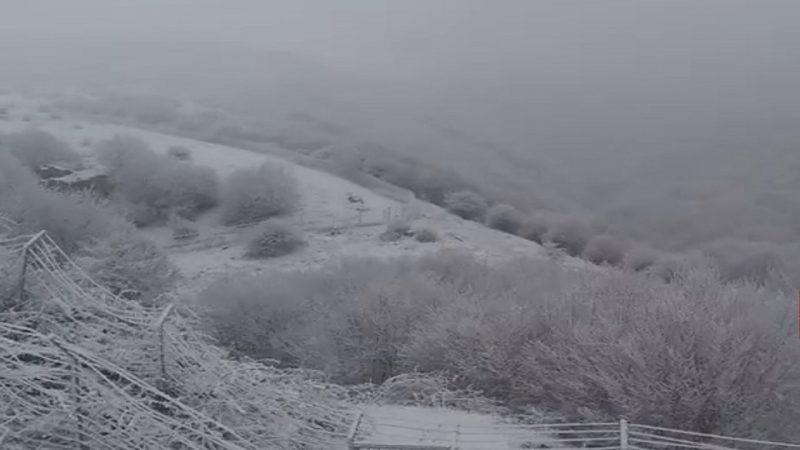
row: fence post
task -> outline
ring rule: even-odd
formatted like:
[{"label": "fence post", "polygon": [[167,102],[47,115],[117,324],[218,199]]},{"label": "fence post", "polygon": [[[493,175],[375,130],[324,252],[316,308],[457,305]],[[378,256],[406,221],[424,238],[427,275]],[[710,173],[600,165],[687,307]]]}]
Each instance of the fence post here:
[{"label": "fence post", "polygon": [[356,435],[358,431],[358,428],[362,419],[363,411],[360,411],[357,416],[350,428],[347,438],[347,442],[348,450],[352,450],[356,449],[355,442]]},{"label": "fence post", "polygon": [[159,360],[162,379],[166,380],[167,376],[165,352],[165,338],[164,325],[167,318],[174,308],[174,304],[170,304],[163,310],[156,323],[159,334]]},{"label": "fence post", "polygon": [[19,277],[17,291],[18,300],[21,304],[24,300],[25,292],[26,275],[28,263],[28,250],[26,247],[23,251],[22,260],[22,265]]},{"label": "fence post", "polygon": [[626,419],[621,418],[619,422],[620,426],[620,450],[628,450],[628,424]]},{"label": "fence post", "polygon": [[73,400],[75,404],[76,432],[78,450],[89,450],[89,447],[86,443],[86,435],[84,429],[81,406],[82,392],[81,394],[80,371],[81,363],[75,355],[70,352],[67,348],[60,343],[54,335],[50,335],[48,339],[72,361],[73,365],[70,369],[73,374],[72,379]]},{"label": "fence post", "polygon": [[29,255],[29,248],[45,235],[45,231],[42,230],[29,239],[22,247],[22,266],[19,277],[17,289],[18,289],[17,295],[20,302],[24,301],[27,270]]},{"label": "fence post", "polygon": [[455,429],[453,439],[450,448],[450,450],[458,450],[458,443],[460,427],[460,424],[457,424]]}]

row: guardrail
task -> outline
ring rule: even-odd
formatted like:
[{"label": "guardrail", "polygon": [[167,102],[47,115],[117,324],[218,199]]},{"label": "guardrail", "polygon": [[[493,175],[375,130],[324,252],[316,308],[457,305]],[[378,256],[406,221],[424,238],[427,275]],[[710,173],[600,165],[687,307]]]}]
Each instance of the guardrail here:
[{"label": "guardrail", "polygon": [[422,424],[413,419],[359,414],[354,422],[348,437],[348,450],[492,450],[550,448],[565,450],[590,448],[594,450],[647,450],[682,449],[701,450],[800,449],[800,444],[786,443],[708,434],[647,425],[630,424],[624,418],[617,422],[595,423],[509,424],[483,425],[453,424]]}]

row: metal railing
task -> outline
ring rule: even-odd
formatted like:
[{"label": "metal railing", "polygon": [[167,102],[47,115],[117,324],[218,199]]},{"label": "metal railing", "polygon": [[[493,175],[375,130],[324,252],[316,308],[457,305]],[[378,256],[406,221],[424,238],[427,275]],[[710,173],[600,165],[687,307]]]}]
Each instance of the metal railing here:
[{"label": "metal railing", "polygon": [[795,444],[708,434],[640,424],[630,424],[624,418],[616,422],[590,423],[512,424],[478,425],[462,424],[432,424],[405,418],[359,414],[354,421],[347,442],[349,450],[496,450],[537,448],[611,450],[639,450],[686,449],[697,450],[800,449],[800,444]]},{"label": "metal railing", "polygon": [[[73,380],[72,417],[79,421],[73,431],[77,449],[90,446],[89,439],[106,439],[126,428],[119,422],[91,422],[99,417],[88,413],[89,407],[107,400],[96,392],[94,399],[89,398],[86,382],[93,379],[123,400],[116,403],[124,418],[136,411],[137,422],[149,417],[151,427],[163,427],[163,431],[152,433],[153,443],[167,435],[188,448],[207,448],[208,444],[220,449],[259,448],[237,432],[249,432],[260,423],[242,423],[235,429],[229,428],[198,411],[164,395],[157,389],[128,371],[58,336],[59,332],[82,335],[89,340],[113,347],[119,343],[108,342],[108,335],[117,334],[129,337],[135,349],[149,346],[154,328],[158,331],[155,359],[161,380],[185,378],[204,370],[212,380],[226,380],[214,386],[215,394],[235,401],[226,413],[238,412],[237,421],[246,422],[253,416],[265,418],[268,414],[255,415],[253,411],[272,411],[269,402],[250,403],[246,400],[266,394],[258,389],[258,382],[237,376],[241,368],[229,367],[214,347],[202,343],[187,321],[188,311],[179,311],[171,304],[159,311],[147,309],[112,294],[95,282],[72,261],[44,231],[30,236],[20,236],[0,243],[22,251],[23,262],[19,280],[19,301],[26,302],[26,277],[36,275],[39,288],[46,290],[68,320],[48,323],[48,335],[0,319],[0,338],[8,337],[6,343],[27,341],[26,352],[36,351],[53,359],[53,378]],[[645,450],[678,449],[705,450],[800,449],[800,444],[716,435],[626,422],[527,424],[432,424],[412,419],[359,413],[351,425],[346,440],[350,450],[490,450],[534,448],[613,450]],[[326,428],[339,429],[339,422],[346,424],[345,411],[318,404],[314,413],[328,421],[324,427],[309,428],[316,436],[305,444],[310,448],[318,448],[322,438],[334,440],[345,437]],[[171,409],[174,418],[168,421],[143,406],[161,402]],[[8,429],[0,426],[0,445],[17,437]],[[38,322],[46,321],[40,309],[28,319]],[[13,353],[6,358],[17,368],[21,361]],[[31,385],[22,383],[26,390],[16,393],[25,396]],[[264,368],[254,365],[247,367],[255,373]],[[238,406],[237,402],[249,403],[247,411]],[[62,355],[57,357],[50,351],[53,345]],[[45,370],[38,362],[37,371]],[[132,427],[133,419],[124,426]]]},{"label": "metal railing", "polygon": [[[254,450],[262,448],[329,448],[330,442],[343,442],[352,410],[338,403],[334,397],[321,396],[318,388],[291,374],[250,360],[233,361],[199,331],[198,319],[191,309],[179,304],[157,309],[121,298],[93,280],[44,231],[32,236],[20,236],[7,246],[20,251],[22,262],[18,298],[0,313],[0,401],[11,401],[9,408],[0,408],[0,448],[16,448],[24,442],[32,447],[84,448],[169,448],[237,450]],[[36,433],[36,424],[50,417],[60,418],[47,433]],[[275,427],[296,430],[290,435],[275,434]]]}]

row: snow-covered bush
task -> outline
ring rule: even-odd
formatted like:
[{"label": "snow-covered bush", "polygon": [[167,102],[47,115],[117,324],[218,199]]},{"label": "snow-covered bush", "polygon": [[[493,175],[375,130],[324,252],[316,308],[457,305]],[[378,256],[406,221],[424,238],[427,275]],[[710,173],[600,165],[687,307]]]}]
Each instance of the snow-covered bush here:
[{"label": "snow-covered bush", "polygon": [[643,271],[653,266],[658,259],[658,252],[644,245],[637,245],[630,249],[625,256],[624,261],[624,266],[630,270],[637,272]]},{"label": "snow-covered bush", "polygon": [[789,423],[796,420],[798,349],[791,342],[795,327],[790,312],[793,308],[792,298],[743,286],[725,285],[710,266],[681,267],[670,285],[656,285],[642,278],[617,274],[579,282],[569,296],[559,298],[571,315],[562,309],[549,324],[550,336],[531,341],[524,350],[518,382],[519,394],[578,416],[578,405],[604,418],[624,416],[636,422],[721,434],[761,435],[781,439],[792,439]]},{"label": "snow-covered bush", "polygon": [[257,169],[240,169],[229,175],[225,183],[222,193],[223,222],[228,225],[251,223],[288,214],[296,210],[299,206],[300,198],[297,181],[291,174],[282,168],[264,164]]},{"label": "snow-covered bush", "polygon": [[195,225],[191,222],[177,216],[172,218],[170,225],[173,239],[180,241],[186,241],[194,239],[199,236],[199,231]]},{"label": "snow-covered bush", "polygon": [[401,219],[393,219],[387,223],[385,231],[380,235],[380,239],[384,241],[391,242],[400,240],[411,235],[411,227],[409,223]]},{"label": "snow-covered bush", "polygon": [[586,223],[577,217],[569,216],[557,217],[550,221],[548,231],[545,235],[545,241],[551,242],[563,250],[571,256],[576,256],[580,255],[591,235],[591,229]]},{"label": "snow-covered bush", "polygon": [[434,283],[430,278],[420,275],[413,262],[404,260],[391,263],[375,259],[346,260],[322,270],[290,274],[282,273],[252,279],[239,277],[226,278],[216,283],[199,296],[203,304],[210,304],[209,323],[214,333],[234,348],[254,356],[276,358],[288,363],[324,370],[337,381],[350,383],[379,382],[404,371],[400,366],[400,350],[416,324],[437,301]]},{"label": "snow-covered bush", "polygon": [[0,210],[5,215],[19,224],[18,233],[34,233],[46,229],[56,242],[69,252],[75,251],[81,246],[91,242],[97,237],[109,235],[115,230],[127,225],[124,220],[91,196],[77,193],[68,194],[47,190],[39,185],[34,175],[8,154],[0,151]]},{"label": "snow-covered bush", "polygon": [[31,169],[36,169],[45,164],[60,164],[75,165],[80,163],[81,157],[71,149],[67,143],[47,132],[30,126],[22,131],[0,136],[0,145],[4,145],[22,164]]},{"label": "snow-covered bush", "polygon": [[292,363],[297,362],[283,341],[284,337],[297,327],[306,311],[307,305],[299,299],[305,298],[308,291],[307,286],[297,282],[296,275],[287,275],[288,284],[276,283],[274,278],[249,275],[227,275],[215,281],[199,294],[198,302],[204,311],[204,320],[220,343],[246,355],[259,359],[270,358]]},{"label": "snow-covered bush", "polygon": [[673,254],[663,254],[651,264],[647,270],[649,274],[665,282],[671,282],[676,275],[678,270],[681,265],[684,258]]},{"label": "snow-covered bush", "polygon": [[522,214],[514,207],[507,204],[497,204],[488,209],[486,220],[486,225],[494,229],[508,233],[514,234],[518,232],[522,221]]},{"label": "snow-covered bush", "polygon": [[156,223],[164,223],[172,213],[191,219],[201,212],[215,206],[218,201],[218,184],[216,174],[212,169],[157,154],[150,149],[146,143],[137,138],[129,136],[117,136],[101,143],[98,147],[98,158],[107,169],[115,190],[114,197],[125,204],[127,212],[132,221],[140,226]]},{"label": "snow-covered bush", "polygon": [[185,161],[191,160],[192,156],[192,152],[189,148],[182,146],[172,146],[167,149],[167,154],[172,157],[178,160]]},{"label": "snow-covered bush", "polygon": [[429,243],[438,241],[438,233],[434,230],[430,228],[422,228],[414,231],[414,237],[418,242],[425,243]]},{"label": "snow-covered bush", "polygon": [[582,255],[585,259],[595,264],[601,265],[605,264],[608,265],[617,266],[621,264],[624,258],[623,245],[619,240],[609,235],[604,234],[594,236],[588,240],[587,244],[583,250]]},{"label": "snow-covered bush", "polygon": [[517,234],[522,238],[536,242],[540,244],[544,244],[544,237],[548,231],[547,223],[543,216],[538,215],[534,215],[523,219],[518,229]]},{"label": "snow-covered bush", "polygon": [[146,303],[166,290],[177,277],[178,271],[169,261],[165,254],[154,244],[138,235],[135,227],[130,226],[117,230],[111,235],[97,239],[94,243],[81,250],[78,262],[93,279],[109,288],[114,293]]},{"label": "snow-covered bush", "polygon": [[578,270],[543,260],[521,260],[498,265],[461,254],[439,253],[417,260],[348,259],[325,268],[292,275],[278,274],[260,278],[240,296],[230,293],[245,290],[239,278],[230,279],[200,296],[220,303],[209,319],[213,330],[229,337],[227,343],[246,353],[322,370],[339,382],[381,381],[411,371],[446,373],[461,386],[470,386],[515,406],[535,405],[573,419],[613,420],[622,415],[633,421],[707,432],[786,438],[798,416],[797,401],[800,396],[800,351],[793,343],[795,303],[791,297],[750,286],[725,284],[714,269],[701,261],[677,264],[670,285],[643,275],[619,271]]},{"label": "snow-covered bush", "polygon": [[175,270],[158,248],[138,235],[134,227],[102,202],[90,196],[79,194],[68,195],[44,189],[36,181],[32,173],[23,167],[8,155],[0,152],[0,211],[18,223],[17,232],[31,234],[45,229],[61,248],[77,257],[96,279],[115,291],[134,290],[143,294],[147,298],[162,290],[175,274]]},{"label": "snow-covered bush", "polygon": [[467,220],[482,221],[486,214],[488,207],[486,200],[478,194],[471,191],[459,191],[446,194],[444,199],[444,203],[447,210]]},{"label": "snow-covered bush", "polygon": [[334,156],[334,160],[343,165],[352,169],[362,171],[387,182],[406,189],[412,192],[419,198],[438,205],[445,205],[445,197],[447,193],[463,190],[467,185],[457,172],[449,168],[444,168],[439,164],[395,152],[379,146],[367,145],[359,145],[358,148],[349,150],[342,149]]},{"label": "snow-covered bush", "polygon": [[713,259],[725,279],[731,281],[747,281],[762,285],[770,282],[781,274],[786,272],[778,247],[774,244],[763,242],[751,242],[732,239],[721,239],[704,247],[703,251]]},{"label": "snow-covered bush", "polygon": [[299,233],[291,228],[288,224],[276,221],[269,221],[259,226],[247,245],[246,256],[250,258],[273,258],[287,255],[296,251],[300,248],[305,245],[305,241]]},{"label": "snow-covered bush", "polygon": [[21,269],[20,265],[21,259],[19,255],[9,251],[0,245],[0,312],[14,304],[16,299],[19,276]]}]

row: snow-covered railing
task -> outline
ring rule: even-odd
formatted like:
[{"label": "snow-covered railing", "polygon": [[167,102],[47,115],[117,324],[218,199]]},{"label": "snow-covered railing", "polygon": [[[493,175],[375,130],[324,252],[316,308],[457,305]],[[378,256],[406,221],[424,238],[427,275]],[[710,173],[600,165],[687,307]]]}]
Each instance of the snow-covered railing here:
[{"label": "snow-covered railing", "polygon": [[121,448],[251,450],[266,448],[329,449],[332,442],[344,442],[351,410],[324,392],[328,388],[287,372],[244,359],[232,363],[224,352],[199,332],[197,315],[181,304],[156,309],[116,296],[85,273],[44,231],[35,235],[15,237],[6,247],[18,250],[23,261],[18,295],[0,304],[0,414],[0,448],[69,448],[80,449]]},{"label": "snow-covered railing", "polygon": [[0,237],[13,231],[18,225],[15,221],[7,217],[0,213]]},{"label": "snow-covered railing", "polygon": [[628,427],[628,448],[635,450],[640,449],[706,449],[710,450],[729,449],[800,449],[800,444],[734,437],[687,431],[647,425],[631,424]]},{"label": "snow-covered railing", "polygon": [[509,424],[481,425],[424,423],[407,418],[363,415],[359,414],[353,423],[348,439],[348,448],[354,450],[482,450],[549,448],[566,450],[590,448],[594,450],[651,450],[674,449],[701,450],[800,449],[800,444],[785,443],[723,436],[644,425],[630,424],[622,418],[619,422],[593,423]]}]

